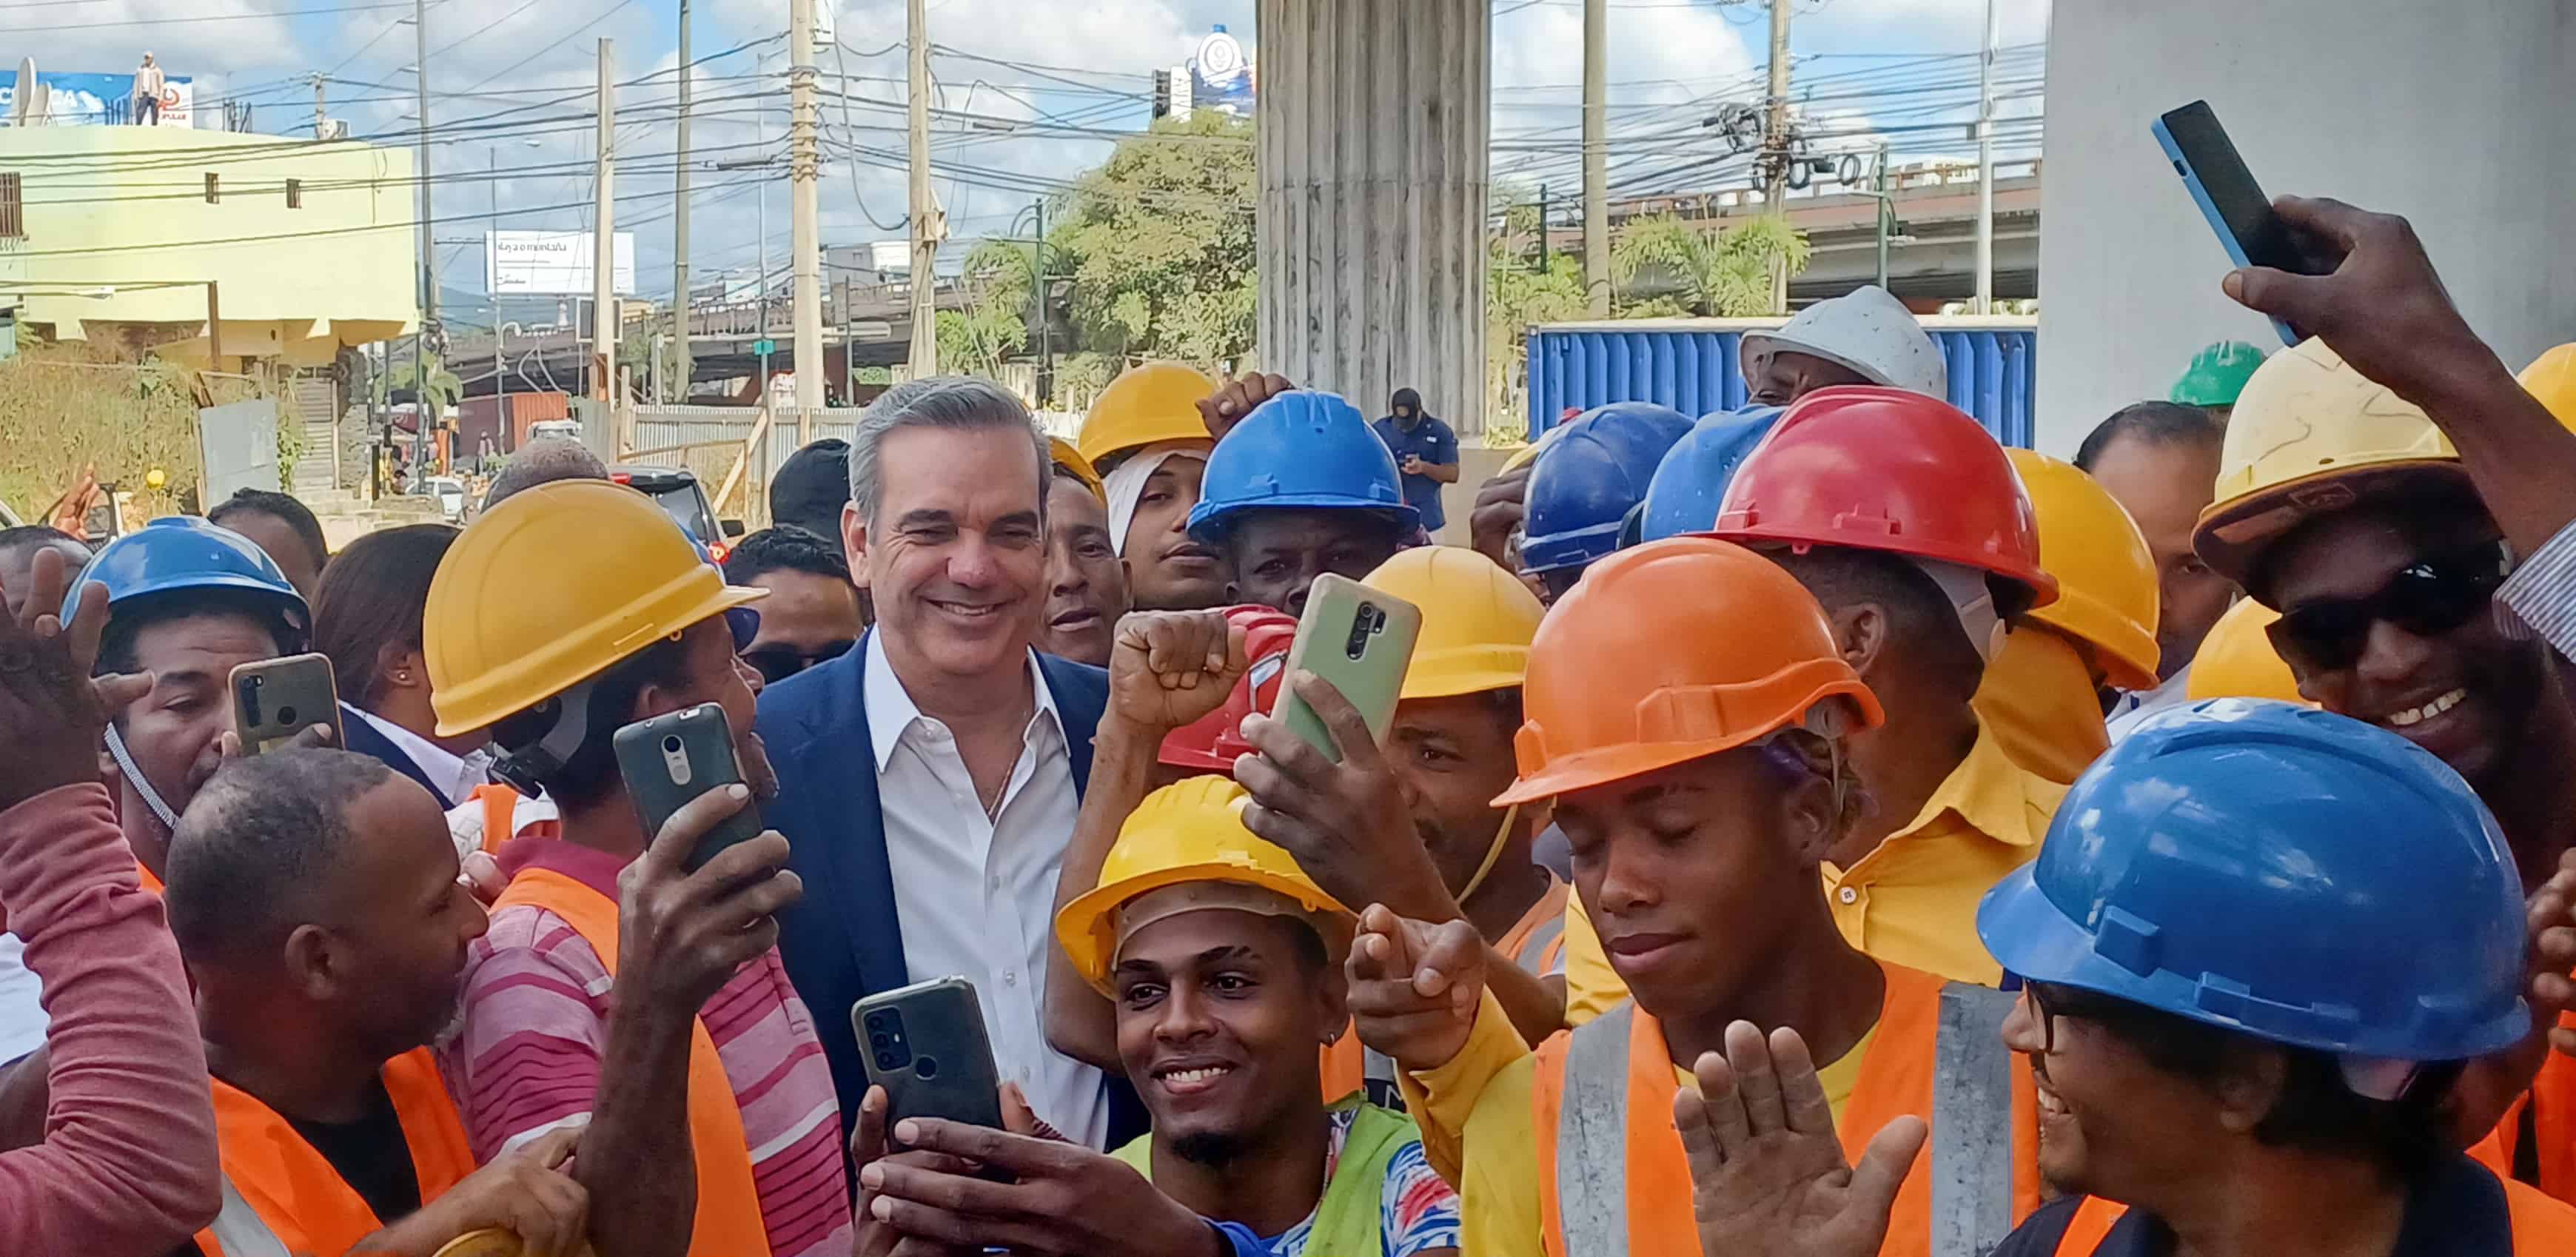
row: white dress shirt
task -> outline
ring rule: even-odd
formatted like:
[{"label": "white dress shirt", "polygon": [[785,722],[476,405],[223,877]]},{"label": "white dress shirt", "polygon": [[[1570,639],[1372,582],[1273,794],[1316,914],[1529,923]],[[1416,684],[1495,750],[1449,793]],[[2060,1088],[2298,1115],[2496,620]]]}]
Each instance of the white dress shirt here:
[{"label": "white dress shirt", "polygon": [[23,962],[24,943],[13,933],[0,933],[0,1065],[26,1056],[44,1043],[49,1020],[40,1002],[43,982]]},{"label": "white dress shirt", "polygon": [[2151,690],[2121,692],[2106,717],[2106,732],[2110,742],[2116,744],[2152,715],[2187,703],[2190,666],[2186,666]]},{"label": "white dress shirt", "polygon": [[866,644],[865,706],[877,773],[884,838],[900,920],[908,977],[915,982],[962,974],[976,987],[1001,1080],[1019,1083],[1037,1114],[1069,1138],[1097,1149],[1107,1140],[1108,1114],[1100,1071],[1053,1051],[1045,1040],[1043,996],[1053,938],[1053,905],[1058,873],[1079,812],[1066,732],[1032,651],[1025,666],[1037,702],[997,810],[989,817],[949,727],[921,712],[885,657],[881,634],[871,633]]},{"label": "white dress shirt", "polygon": [[343,713],[356,715],[399,748],[446,799],[460,804],[471,798],[475,788],[490,781],[488,769],[492,761],[488,750],[478,749],[468,756],[460,757],[407,729],[343,701]]}]

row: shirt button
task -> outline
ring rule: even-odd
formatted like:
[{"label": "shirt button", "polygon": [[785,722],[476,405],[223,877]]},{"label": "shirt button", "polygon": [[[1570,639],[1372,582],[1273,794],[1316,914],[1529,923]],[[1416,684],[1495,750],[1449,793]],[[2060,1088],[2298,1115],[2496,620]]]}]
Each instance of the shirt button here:
[{"label": "shirt button", "polygon": [[1837,896],[1839,902],[1845,905],[1850,905],[1856,903],[1860,897],[1859,892],[1855,887],[1845,886],[1838,889]]},{"label": "shirt button", "polygon": [[997,891],[1001,888],[1002,878],[997,874],[988,877],[988,888]]},{"label": "shirt button", "polygon": [[1006,986],[1016,986],[1016,970],[1006,970],[1003,975],[1003,980]]}]

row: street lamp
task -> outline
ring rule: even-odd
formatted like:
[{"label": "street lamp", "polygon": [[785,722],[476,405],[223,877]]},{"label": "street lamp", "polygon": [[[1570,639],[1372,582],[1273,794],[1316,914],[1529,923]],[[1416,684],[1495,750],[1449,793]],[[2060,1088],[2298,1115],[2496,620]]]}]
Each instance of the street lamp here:
[{"label": "street lamp", "polygon": [[1038,403],[1041,409],[1051,407],[1053,378],[1052,367],[1051,322],[1049,315],[1049,281],[1046,266],[1046,205],[1042,197],[1015,216],[1009,230],[1016,237],[1023,222],[1034,216],[1032,240],[1034,250],[1032,288],[1039,343],[1039,359],[1036,388]]}]

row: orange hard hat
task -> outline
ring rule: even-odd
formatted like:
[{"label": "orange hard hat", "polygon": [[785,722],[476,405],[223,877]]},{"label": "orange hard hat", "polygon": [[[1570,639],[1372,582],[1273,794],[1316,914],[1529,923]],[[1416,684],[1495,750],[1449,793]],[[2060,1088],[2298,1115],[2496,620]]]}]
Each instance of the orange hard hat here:
[{"label": "orange hard hat", "polygon": [[2042,569],[2036,517],[2030,501],[2002,446],[1972,417],[1943,401],[1907,390],[1870,386],[1835,386],[1808,393],[1791,406],[1736,473],[1720,505],[1713,536],[1747,545],[1825,546],[1878,551],[1976,568],[2030,588],[2036,607],[2056,601],[2058,583]]},{"label": "orange hard hat", "polygon": [[1241,737],[1239,724],[1249,714],[1270,712],[1275,705],[1298,622],[1296,618],[1262,605],[1240,605],[1223,609],[1230,623],[1245,628],[1248,667],[1219,708],[1189,725],[1170,731],[1159,748],[1158,759],[1163,765],[1205,772],[1229,772],[1237,758],[1256,749]]},{"label": "orange hard hat", "polygon": [[1847,698],[1860,715],[1856,728],[1876,727],[1883,719],[1878,701],[1838,650],[1825,614],[1807,590],[1783,569],[1744,547],[1702,536],[1679,536],[1617,552],[1597,562],[1543,620],[1530,648],[1524,694],[1525,722],[1514,737],[1519,780],[1492,801],[1496,807],[1558,796],[1743,746],[1804,721],[1813,708],[1833,697]]}]

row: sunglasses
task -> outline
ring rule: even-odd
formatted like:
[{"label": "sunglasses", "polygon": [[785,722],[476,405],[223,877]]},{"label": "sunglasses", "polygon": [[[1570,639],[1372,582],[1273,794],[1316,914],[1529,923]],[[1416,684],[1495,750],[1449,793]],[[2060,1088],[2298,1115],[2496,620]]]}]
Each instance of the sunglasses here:
[{"label": "sunglasses", "polygon": [[2372,626],[2383,621],[2417,637],[2432,637],[2458,629],[2488,609],[2497,590],[2509,574],[2511,563],[2506,543],[2499,540],[2423,557],[2397,572],[2376,593],[2356,598],[2319,599],[2287,611],[2266,630],[2281,657],[2308,672],[2330,672],[2351,668],[2365,652]]},{"label": "sunglasses", "polygon": [[742,653],[742,658],[757,669],[766,683],[773,683],[797,674],[813,666],[842,656],[854,645],[854,641],[845,640],[823,644],[810,651],[803,651],[784,645],[773,645]]}]

